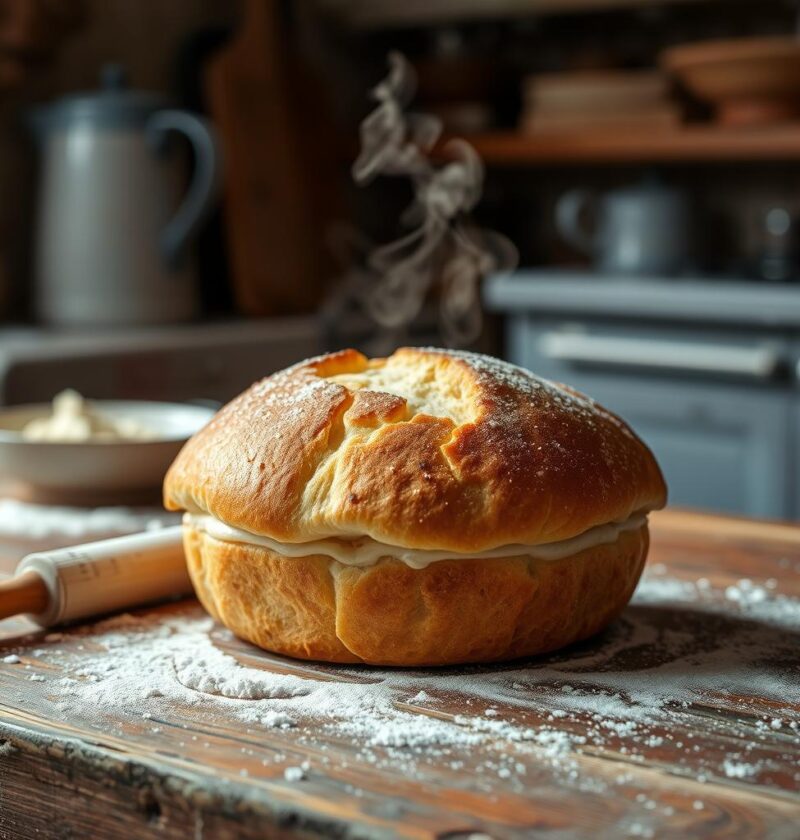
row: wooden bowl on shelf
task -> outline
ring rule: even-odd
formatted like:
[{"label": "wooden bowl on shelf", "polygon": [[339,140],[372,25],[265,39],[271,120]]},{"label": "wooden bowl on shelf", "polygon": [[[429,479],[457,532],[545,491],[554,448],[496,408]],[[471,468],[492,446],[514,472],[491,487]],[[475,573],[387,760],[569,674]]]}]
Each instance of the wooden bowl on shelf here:
[{"label": "wooden bowl on shelf", "polygon": [[698,42],[670,48],[662,54],[661,63],[695,96],[714,105],[718,121],[729,126],[766,124],[787,121],[800,117],[800,39],[786,36]]}]

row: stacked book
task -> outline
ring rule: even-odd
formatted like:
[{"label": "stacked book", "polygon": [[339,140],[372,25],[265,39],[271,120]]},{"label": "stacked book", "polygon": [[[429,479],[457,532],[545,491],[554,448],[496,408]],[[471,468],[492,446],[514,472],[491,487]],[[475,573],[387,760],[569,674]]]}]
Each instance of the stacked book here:
[{"label": "stacked book", "polygon": [[522,93],[523,105],[520,120],[521,131],[528,133],[559,133],[576,132],[588,129],[606,129],[610,131],[643,131],[674,128],[682,121],[681,107],[671,98],[669,78],[657,71],[588,71],[534,75],[522,80]]}]

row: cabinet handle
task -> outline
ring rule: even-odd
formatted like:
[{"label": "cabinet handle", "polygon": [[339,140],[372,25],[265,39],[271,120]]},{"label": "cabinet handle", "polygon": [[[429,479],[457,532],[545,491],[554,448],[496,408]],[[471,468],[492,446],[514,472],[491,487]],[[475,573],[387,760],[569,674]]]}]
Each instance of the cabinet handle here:
[{"label": "cabinet handle", "polygon": [[751,347],[588,335],[579,333],[551,332],[543,335],[538,345],[548,359],[589,366],[613,366],[629,368],[731,375],[762,381],[772,379],[780,369],[781,357],[776,348],[761,346]]}]

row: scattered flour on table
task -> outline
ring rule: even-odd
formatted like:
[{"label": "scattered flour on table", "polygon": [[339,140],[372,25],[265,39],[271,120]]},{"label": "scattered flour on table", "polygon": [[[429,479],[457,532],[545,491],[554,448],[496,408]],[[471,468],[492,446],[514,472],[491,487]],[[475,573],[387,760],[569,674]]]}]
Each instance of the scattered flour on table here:
[{"label": "scattered flour on table", "polygon": [[[767,737],[799,737],[800,670],[786,667],[800,648],[800,601],[777,593],[773,585],[745,580],[718,590],[705,581],[688,582],[668,577],[656,567],[645,577],[630,608],[601,638],[533,662],[451,669],[386,670],[354,667],[315,668],[283,660],[278,673],[244,664],[222,649],[231,637],[205,617],[119,616],[81,630],[82,650],[64,646],[64,634],[49,634],[37,654],[60,664],[63,676],[46,680],[57,708],[79,715],[99,710],[113,720],[128,712],[161,728],[175,725],[177,704],[188,704],[203,714],[233,716],[253,730],[281,729],[311,749],[320,730],[331,740],[357,745],[359,757],[378,766],[396,766],[411,773],[431,759],[481,775],[519,781],[534,767],[546,766],[570,779],[584,778],[577,758],[583,751],[609,750],[634,762],[656,748],[700,778],[755,779],[771,772],[770,759],[762,754]],[[692,743],[691,727],[686,726],[689,706],[741,704],[741,697],[768,698],[769,709],[751,708],[745,730],[726,720],[709,720],[709,727],[734,739],[739,746],[723,755],[707,756]],[[306,778],[307,767],[287,766],[283,775],[288,782]]]},{"label": "scattered flour on table", "polygon": [[305,778],[305,771],[300,767],[292,766],[286,768],[284,771],[284,777],[286,781],[293,782],[300,781]]},{"label": "scattered flour on table", "polygon": [[0,545],[4,557],[20,559],[24,554],[120,536],[180,524],[180,515],[166,512],[160,508],[102,507],[89,510],[83,508],[37,504],[10,499],[0,499]]},{"label": "scattered flour on table", "polygon": [[757,763],[748,763],[726,759],[723,763],[723,769],[726,776],[730,778],[743,779],[749,778],[757,774],[762,767]]}]

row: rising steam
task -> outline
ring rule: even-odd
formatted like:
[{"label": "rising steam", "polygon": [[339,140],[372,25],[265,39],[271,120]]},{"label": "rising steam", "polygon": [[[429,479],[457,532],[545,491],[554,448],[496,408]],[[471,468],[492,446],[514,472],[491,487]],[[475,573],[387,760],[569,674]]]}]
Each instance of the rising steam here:
[{"label": "rising steam", "polygon": [[370,250],[366,259],[372,281],[366,286],[362,301],[369,315],[382,327],[397,330],[414,322],[431,290],[438,287],[440,300],[440,321],[444,340],[453,347],[468,344],[477,338],[483,325],[478,286],[488,273],[511,270],[517,263],[516,249],[505,236],[474,226],[468,215],[480,200],[483,184],[483,165],[475,150],[463,140],[450,140],[441,149],[446,161],[437,167],[429,156],[442,134],[442,123],[434,116],[405,112],[416,88],[415,73],[403,56],[396,52],[389,54],[389,75],[370,92],[377,105],[361,124],[361,151],[352,169],[357,184],[366,185],[380,175],[407,177],[412,183],[414,198],[400,220],[413,230],[399,240]]}]

